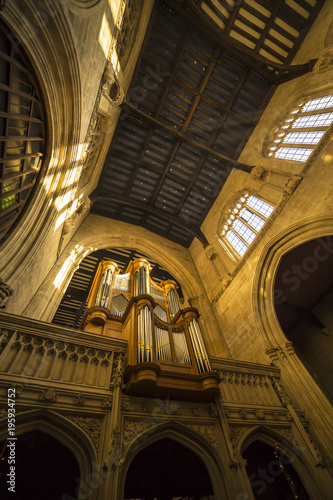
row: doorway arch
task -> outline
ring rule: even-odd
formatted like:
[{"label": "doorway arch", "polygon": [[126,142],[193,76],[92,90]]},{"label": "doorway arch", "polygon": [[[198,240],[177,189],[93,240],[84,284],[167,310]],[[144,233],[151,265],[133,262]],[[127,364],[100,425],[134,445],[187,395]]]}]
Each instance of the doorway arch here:
[{"label": "doorway arch", "polygon": [[169,438],[163,438],[149,445],[138,453],[131,462],[126,477],[124,497],[125,500],[133,498],[143,498],[146,500],[151,500],[155,498],[159,500],[168,500],[174,497],[192,497],[198,500],[200,497],[213,495],[213,490],[210,478],[206,468],[204,464],[200,458],[188,448],[176,441]]},{"label": "doorway arch", "polygon": [[[321,491],[320,487],[321,483],[319,479],[314,477],[312,464],[310,464],[304,454],[305,449],[294,440],[287,439],[273,429],[261,425],[251,429],[244,435],[239,444],[239,453],[247,462],[247,472],[249,481],[253,491],[255,499],[264,500],[263,494],[265,491],[269,493],[268,486],[276,481],[276,479],[282,475],[291,475],[305,491],[305,495],[301,496],[300,500],[325,498],[325,492]],[[249,468],[249,462],[251,458],[246,452],[251,446],[255,448],[256,443],[261,443],[254,452],[258,452],[259,458],[252,468]],[[286,469],[287,474],[280,473],[280,465]],[[268,449],[272,450],[271,454],[264,455]],[[256,496],[254,488],[257,488],[258,497]],[[269,461],[265,461],[265,457],[269,457]],[[280,495],[280,498],[288,498],[286,497]],[[273,453],[276,451],[278,456]],[[289,485],[289,491],[292,491]],[[291,466],[294,472],[291,471]]]},{"label": "doorway arch", "polygon": [[220,465],[221,461],[216,449],[197,433],[185,426],[176,422],[167,422],[150,429],[139,436],[126,450],[122,467],[122,473],[119,479],[119,488],[120,498],[124,498],[127,474],[132,463],[139,454],[149,446],[165,439],[172,441],[186,448],[200,460],[206,470],[212,485],[214,500],[221,500],[229,497],[232,492],[227,492],[225,483],[223,479],[222,469]]},{"label": "doorway arch", "polygon": [[[13,449],[9,450],[7,440],[0,443],[0,449],[5,448],[4,459],[0,464],[2,470],[1,477],[13,480],[8,484],[4,479],[0,484],[0,493],[2,500],[9,500],[14,496],[23,500],[31,498],[35,500],[59,500],[59,498],[77,499],[80,482],[80,470],[76,458],[70,450],[57,439],[49,434],[36,429],[20,434],[17,441],[10,442]],[[11,463],[15,464],[11,470],[12,476],[6,477]]]},{"label": "doorway arch", "polygon": [[[78,491],[78,500],[85,500],[90,497],[90,487],[88,479],[92,477],[92,465],[97,462],[96,455],[93,444],[85,433],[81,429],[66,418],[59,414],[49,410],[41,409],[29,411],[16,414],[15,433],[18,438],[17,442],[19,442],[19,436],[23,434],[33,432],[37,430],[51,437],[56,440],[74,456],[79,468],[80,476],[83,480],[80,484]],[[4,441],[8,436],[8,425],[7,418],[0,419],[0,441]]]}]

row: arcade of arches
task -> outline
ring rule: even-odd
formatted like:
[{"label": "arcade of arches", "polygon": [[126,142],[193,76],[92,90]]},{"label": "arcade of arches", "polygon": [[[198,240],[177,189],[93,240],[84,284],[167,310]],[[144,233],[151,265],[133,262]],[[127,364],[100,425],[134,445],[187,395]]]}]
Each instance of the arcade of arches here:
[{"label": "arcade of arches", "polygon": [[55,0],[4,0],[0,2],[0,354],[0,497],[5,498],[64,500],[284,500],[327,500],[332,499],[333,233],[332,201],[333,197],[333,0]]}]

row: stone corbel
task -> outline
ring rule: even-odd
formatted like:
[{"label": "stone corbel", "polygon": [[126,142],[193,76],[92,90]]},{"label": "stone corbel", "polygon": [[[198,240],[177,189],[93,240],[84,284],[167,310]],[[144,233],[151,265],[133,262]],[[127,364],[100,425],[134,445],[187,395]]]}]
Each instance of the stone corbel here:
[{"label": "stone corbel", "polygon": [[298,175],[291,175],[285,182],[285,187],[284,189],[285,193],[290,195],[293,193],[300,183],[302,179],[302,176]]},{"label": "stone corbel", "polygon": [[293,174],[290,172],[282,171],[278,169],[262,167],[261,165],[256,167],[251,170],[251,175],[254,180],[259,181],[264,183],[268,186],[279,191],[283,192],[284,194],[291,195],[295,190],[301,181],[303,176]]},{"label": "stone corbel", "polygon": [[102,93],[111,104],[116,107],[120,105],[124,98],[124,93],[121,88],[115,71],[113,66],[111,62],[107,61],[104,73],[102,79]]},{"label": "stone corbel", "polygon": [[225,279],[228,282],[224,289],[227,287],[231,280],[231,279],[230,275],[223,262],[219,254],[216,250],[213,245],[209,244],[205,249],[206,256],[209,261],[211,262],[214,268],[216,274],[220,282],[221,281],[222,283],[222,287],[225,283]]},{"label": "stone corbel", "polygon": [[63,226],[63,235],[65,235],[72,231],[74,227],[75,223],[79,216],[83,213],[88,209],[89,209],[92,203],[89,197],[85,197],[80,203],[79,205],[73,213],[67,218],[66,219]]}]

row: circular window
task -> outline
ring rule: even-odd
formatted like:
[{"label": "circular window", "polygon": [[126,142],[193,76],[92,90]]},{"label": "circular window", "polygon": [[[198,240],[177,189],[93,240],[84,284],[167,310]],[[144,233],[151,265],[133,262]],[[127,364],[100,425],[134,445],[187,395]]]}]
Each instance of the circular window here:
[{"label": "circular window", "polygon": [[26,63],[22,54],[18,50],[17,42],[11,36],[6,34],[4,29],[0,24],[0,242],[2,242],[22,211],[27,201],[35,183],[40,169],[45,148],[43,111],[43,107],[30,70]]}]

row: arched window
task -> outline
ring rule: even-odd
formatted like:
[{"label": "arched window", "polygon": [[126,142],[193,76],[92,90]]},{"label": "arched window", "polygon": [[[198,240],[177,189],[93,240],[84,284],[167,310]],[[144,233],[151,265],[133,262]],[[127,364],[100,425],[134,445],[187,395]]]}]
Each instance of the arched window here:
[{"label": "arched window", "polygon": [[280,127],[275,130],[273,140],[270,144],[268,155],[272,157],[297,161],[306,161],[313,151],[315,147],[323,137],[327,129],[333,123],[333,95],[328,95],[305,101],[303,101],[296,106],[282,123]]},{"label": "arched window", "polygon": [[42,158],[45,148],[43,110],[43,105],[34,82],[34,78],[24,58],[19,53],[11,35],[7,36],[4,28],[0,24],[0,161],[0,241],[1,243],[21,213],[35,184],[42,162]]},{"label": "arched window", "polygon": [[245,192],[229,210],[224,218],[221,235],[223,243],[225,243],[227,247],[236,258],[242,257],[254,240],[259,232],[262,228],[274,209],[274,207],[255,196]]}]

